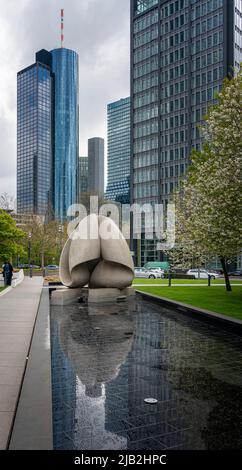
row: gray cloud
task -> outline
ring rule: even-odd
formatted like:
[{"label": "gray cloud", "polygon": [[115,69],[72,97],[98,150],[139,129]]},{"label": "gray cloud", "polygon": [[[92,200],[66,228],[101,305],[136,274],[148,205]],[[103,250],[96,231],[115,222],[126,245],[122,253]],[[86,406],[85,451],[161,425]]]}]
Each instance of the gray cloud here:
[{"label": "gray cloud", "polygon": [[17,71],[33,63],[36,51],[42,48],[50,50],[60,46],[60,9],[65,8],[65,46],[75,50],[79,53],[80,68],[80,154],[84,155],[87,151],[87,138],[94,136],[102,136],[106,138],[106,109],[107,103],[129,95],[129,0],[60,0],[4,0],[0,0],[0,51],[2,59],[0,77],[0,192],[6,191],[15,194],[16,140],[16,75]]}]

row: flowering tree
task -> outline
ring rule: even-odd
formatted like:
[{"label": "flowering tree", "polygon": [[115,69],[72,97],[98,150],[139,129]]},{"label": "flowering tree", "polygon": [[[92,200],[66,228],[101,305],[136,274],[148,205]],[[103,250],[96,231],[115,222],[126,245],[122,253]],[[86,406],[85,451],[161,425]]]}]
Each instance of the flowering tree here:
[{"label": "flowering tree", "polygon": [[203,128],[204,138],[204,144],[201,152],[192,152],[192,162],[187,179],[182,186],[182,191],[177,206],[177,249],[181,250],[184,256],[186,247],[192,246],[192,251],[196,250],[200,257],[204,258],[217,255],[221,261],[225,277],[227,290],[231,290],[227,269],[227,262],[238,254],[242,246],[242,66],[240,72],[231,80],[226,80],[222,90],[219,94],[217,104],[210,109]]}]

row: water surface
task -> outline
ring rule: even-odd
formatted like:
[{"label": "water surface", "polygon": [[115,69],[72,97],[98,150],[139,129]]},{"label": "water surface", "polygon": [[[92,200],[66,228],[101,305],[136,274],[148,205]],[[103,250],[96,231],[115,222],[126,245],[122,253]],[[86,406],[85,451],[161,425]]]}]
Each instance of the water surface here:
[{"label": "water surface", "polygon": [[[92,307],[80,304],[75,300],[67,305],[51,305],[53,407],[54,449],[98,450],[105,449],[113,450],[214,449],[242,449],[242,338],[217,326],[187,317],[179,312],[173,312],[137,297],[136,301],[125,303]],[[145,404],[144,399],[151,397],[157,399],[157,405]]]}]

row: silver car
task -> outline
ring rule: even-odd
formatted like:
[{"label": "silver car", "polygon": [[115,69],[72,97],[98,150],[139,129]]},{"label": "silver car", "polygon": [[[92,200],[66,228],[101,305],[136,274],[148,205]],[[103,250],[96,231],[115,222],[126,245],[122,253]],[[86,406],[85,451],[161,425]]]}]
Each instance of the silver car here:
[{"label": "silver car", "polygon": [[135,270],[135,278],[153,279],[160,279],[161,277],[161,273],[156,271],[150,270],[144,268],[136,267]]}]

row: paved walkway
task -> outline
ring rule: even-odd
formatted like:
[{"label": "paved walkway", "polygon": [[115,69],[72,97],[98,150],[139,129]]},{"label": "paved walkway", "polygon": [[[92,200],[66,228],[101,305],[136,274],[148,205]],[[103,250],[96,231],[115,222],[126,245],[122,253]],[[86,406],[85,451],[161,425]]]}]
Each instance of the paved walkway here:
[{"label": "paved walkway", "polygon": [[17,402],[21,384],[24,372],[32,335],[40,298],[43,280],[41,277],[34,277],[33,279],[25,278],[22,284],[10,291],[0,298],[0,449],[5,449],[7,444]]}]

